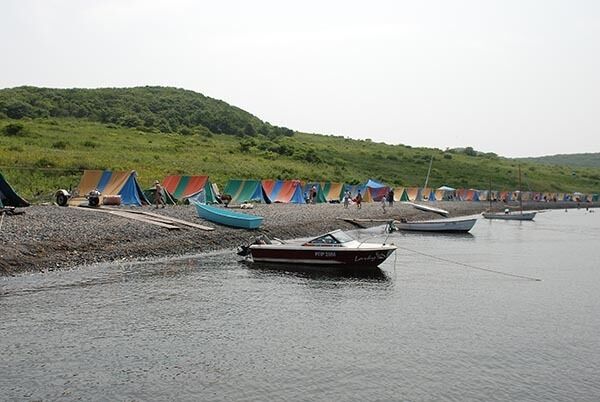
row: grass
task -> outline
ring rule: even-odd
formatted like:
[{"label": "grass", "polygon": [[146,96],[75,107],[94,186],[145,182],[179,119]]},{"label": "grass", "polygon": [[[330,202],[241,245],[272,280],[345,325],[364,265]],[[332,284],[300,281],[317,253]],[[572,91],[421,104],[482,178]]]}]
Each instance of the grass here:
[{"label": "grass", "polygon": [[[282,137],[272,140],[262,136],[246,137],[213,134],[193,135],[154,133],[72,118],[41,118],[26,120],[0,119],[0,170],[20,194],[35,201],[50,201],[58,188],[76,187],[83,169],[137,170],[142,187],[149,187],[153,181],[169,174],[207,174],[222,188],[229,178],[263,178],[325,180],[358,183],[373,178],[395,186],[423,186],[432,154],[434,158],[429,185],[487,189],[491,178],[494,189],[516,189],[518,185],[518,162],[493,155],[471,156],[439,150],[377,143],[367,140],[353,140],[341,137],[298,133],[290,137]],[[600,189],[600,169],[547,166],[521,162],[523,190],[598,193]],[[19,135],[2,135],[2,128],[12,123],[20,123],[25,127]]]}]

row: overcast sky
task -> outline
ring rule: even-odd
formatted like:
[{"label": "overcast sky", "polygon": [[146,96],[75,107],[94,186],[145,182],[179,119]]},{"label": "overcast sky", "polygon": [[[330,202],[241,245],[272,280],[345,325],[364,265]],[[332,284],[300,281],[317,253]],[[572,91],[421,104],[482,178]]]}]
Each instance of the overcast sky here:
[{"label": "overcast sky", "polygon": [[54,87],[114,87],[152,85],[174,86],[193,90],[243,108],[268,122],[301,131],[364,138],[389,143],[442,148],[471,146],[480,151],[495,152],[504,156],[534,156],[559,153],[600,152],[600,0],[545,0],[317,1],[178,1],[120,0],[102,1],[0,0],[0,88],[27,85]]}]

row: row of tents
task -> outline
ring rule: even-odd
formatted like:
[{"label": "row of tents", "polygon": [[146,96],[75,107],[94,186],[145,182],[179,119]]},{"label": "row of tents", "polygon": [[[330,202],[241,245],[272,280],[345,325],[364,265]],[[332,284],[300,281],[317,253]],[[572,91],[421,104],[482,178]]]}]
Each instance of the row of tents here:
[{"label": "row of tents", "polygon": [[[527,201],[599,201],[600,194],[523,192],[515,191],[496,191],[469,189],[459,189],[443,186],[436,189],[416,187],[391,187],[372,179],[361,185],[347,185],[342,183],[325,181],[315,182],[307,182],[299,180],[274,180],[232,179],[227,182],[222,193],[231,196],[231,203],[259,202],[264,203],[287,203],[302,204],[307,203],[311,190],[316,192],[312,198],[314,203],[341,202],[347,190],[353,200],[360,193],[364,202],[375,202],[393,195],[394,201],[511,201],[521,199]],[[106,195],[120,195],[122,205],[142,205],[154,203],[155,197],[155,187],[143,190],[138,181],[135,171],[84,170],[78,188],[78,193],[82,196],[96,189]],[[220,203],[220,191],[207,175],[169,175],[162,180],[165,202],[172,204],[192,199],[208,203]],[[20,207],[30,205],[18,195],[0,173],[0,207],[4,205]]]}]

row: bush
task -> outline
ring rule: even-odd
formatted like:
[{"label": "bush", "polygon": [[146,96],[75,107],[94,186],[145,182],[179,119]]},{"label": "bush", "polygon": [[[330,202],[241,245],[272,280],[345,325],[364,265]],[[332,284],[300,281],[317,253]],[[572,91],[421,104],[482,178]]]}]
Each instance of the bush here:
[{"label": "bush", "polygon": [[83,142],[82,146],[83,145],[84,147],[93,148],[94,148],[98,145],[92,141],[86,140],[88,141]]},{"label": "bush", "polygon": [[52,148],[57,149],[66,149],[67,145],[67,143],[63,141],[59,141],[52,144]]},{"label": "bush", "polygon": [[18,123],[12,123],[5,126],[2,131],[5,136],[25,136],[26,134],[26,130],[25,128],[22,124]]},{"label": "bush", "polygon": [[452,155],[448,153],[444,154],[443,158],[446,159],[450,160],[452,159]]}]

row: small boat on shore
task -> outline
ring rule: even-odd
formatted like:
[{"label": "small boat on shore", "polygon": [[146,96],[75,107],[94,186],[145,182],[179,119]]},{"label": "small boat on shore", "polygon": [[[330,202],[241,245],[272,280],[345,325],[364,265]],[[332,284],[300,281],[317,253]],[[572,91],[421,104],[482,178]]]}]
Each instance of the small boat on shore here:
[{"label": "small boat on shore", "polygon": [[378,243],[364,243],[357,241],[341,230],[335,230],[307,241],[293,242],[288,242],[280,240],[272,240],[263,235],[255,239],[254,243],[246,246],[241,246],[238,250],[238,254],[251,258],[253,262],[289,264],[301,264],[317,266],[331,266],[361,268],[375,268],[386,260],[396,249],[394,245]]},{"label": "small boat on shore", "polygon": [[442,219],[423,221],[408,221],[404,220],[392,222],[389,228],[390,230],[407,231],[439,232],[446,233],[465,233],[471,230],[477,221],[477,218],[459,219]]},{"label": "small boat on shore", "polygon": [[411,202],[406,202],[406,204],[410,205],[419,210],[427,212],[431,212],[436,213],[440,215],[448,217],[449,213],[449,212],[445,210],[426,205],[413,203]]},{"label": "small boat on shore", "polygon": [[203,219],[222,225],[240,228],[251,229],[257,229],[262,223],[263,217],[254,215],[241,213],[228,210],[229,209],[214,207],[209,205],[192,202],[196,208],[198,215]]}]

